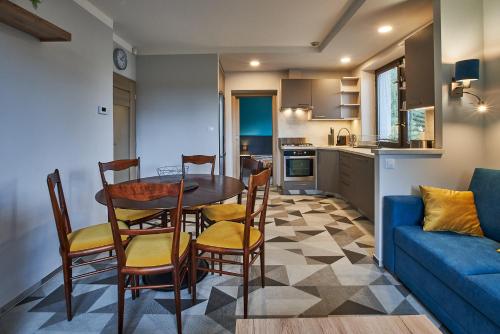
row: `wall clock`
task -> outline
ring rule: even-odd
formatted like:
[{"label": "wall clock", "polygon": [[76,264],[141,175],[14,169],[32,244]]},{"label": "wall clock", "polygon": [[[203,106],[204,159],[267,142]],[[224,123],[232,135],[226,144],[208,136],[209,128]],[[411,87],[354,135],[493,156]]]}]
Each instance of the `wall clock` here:
[{"label": "wall clock", "polygon": [[120,70],[125,70],[127,66],[127,53],[121,48],[115,48],[113,52],[113,60],[116,67]]}]

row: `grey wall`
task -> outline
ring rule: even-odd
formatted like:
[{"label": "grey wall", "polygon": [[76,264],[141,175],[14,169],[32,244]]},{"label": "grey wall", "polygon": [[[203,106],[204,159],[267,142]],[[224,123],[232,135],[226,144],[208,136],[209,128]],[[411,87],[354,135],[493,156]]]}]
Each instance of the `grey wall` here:
[{"label": "grey wall", "polygon": [[500,1],[496,0],[483,0],[484,24],[484,56],[485,60],[484,65],[485,85],[486,91],[485,98],[486,102],[489,106],[489,111],[485,116],[485,134],[486,162],[488,167],[500,169],[500,36],[498,32],[500,31]]},{"label": "grey wall", "polygon": [[126,77],[132,80],[136,80],[136,55],[133,54],[117,43],[113,41],[113,51],[115,47],[116,48],[120,48],[124,49],[127,55],[127,60],[128,62],[127,67],[125,70],[121,70],[116,67],[113,61],[113,71]]},{"label": "grey wall", "polygon": [[[112,117],[97,115],[97,105],[112,106],[112,31],[72,1],[62,0],[42,1],[37,14],[72,33],[73,41],[62,43],[43,43],[24,33],[0,24],[0,155],[2,159],[0,170],[0,267],[2,271],[2,287],[0,291],[0,306],[4,305],[61,265],[58,249],[58,242],[45,177],[57,167],[61,171],[72,222],[75,228],[106,221],[105,208],[94,201],[94,194],[100,187],[97,165],[98,160],[112,160]],[[29,1],[15,1],[31,11]]]},{"label": "grey wall", "polygon": [[181,155],[201,154],[214,155],[218,154],[218,57],[214,54],[207,55],[176,55],[154,56],[137,56],[137,153],[141,158],[141,172],[143,176],[156,175],[156,168],[163,165],[181,165]]}]

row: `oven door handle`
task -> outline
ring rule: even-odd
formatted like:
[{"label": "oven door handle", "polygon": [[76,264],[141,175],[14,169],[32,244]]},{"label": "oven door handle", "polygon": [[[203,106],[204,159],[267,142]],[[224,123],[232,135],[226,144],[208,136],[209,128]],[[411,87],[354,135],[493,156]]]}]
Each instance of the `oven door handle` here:
[{"label": "oven door handle", "polygon": [[294,159],[304,159],[302,160],[310,159],[314,160],[315,158],[315,156],[287,156],[286,155],[285,160]]}]

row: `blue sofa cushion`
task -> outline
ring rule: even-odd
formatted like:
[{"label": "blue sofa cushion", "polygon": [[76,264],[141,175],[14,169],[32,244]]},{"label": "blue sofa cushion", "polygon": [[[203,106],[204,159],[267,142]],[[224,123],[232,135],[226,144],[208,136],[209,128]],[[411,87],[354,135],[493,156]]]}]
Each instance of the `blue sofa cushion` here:
[{"label": "blue sofa cushion", "polygon": [[474,193],[475,202],[481,227],[486,237],[499,241],[500,241],[500,170],[496,170],[477,168],[473,175],[469,189]]},{"label": "blue sofa cushion", "polygon": [[500,248],[500,243],[485,237],[475,237],[457,234],[450,232],[424,232],[420,226],[400,226],[395,228],[395,244],[402,249],[444,282],[451,282],[450,288],[457,288],[461,286],[451,286],[462,282],[465,275],[471,275],[500,273],[500,254],[496,252],[496,248]]},{"label": "blue sofa cushion", "polygon": [[[498,326],[500,326],[500,273],[495,274],[488,274],[467,276],[465,280],[465,288],[459,292],[466,298],[468,302],[474,306],[490,319]],[[500,253],[498,259],[500,262]]]}]

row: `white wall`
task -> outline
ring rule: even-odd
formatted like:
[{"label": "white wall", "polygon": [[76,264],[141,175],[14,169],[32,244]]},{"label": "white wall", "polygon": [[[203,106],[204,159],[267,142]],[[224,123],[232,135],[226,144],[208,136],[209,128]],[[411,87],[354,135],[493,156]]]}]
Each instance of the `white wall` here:
[{"label": "white wall", "polygon": [[207,55],[183,55],[137,56],[137,113],[136,117],[137,139],[137,155],[141,157],[141,172],[143,176],[149,176],[156,175],[156,168],[165,165],[181,165],[181,154],[190,155],[195,154],[218,155],[218,58],[216,54]]},{"label": "white wall", "polygon": [[483,0],[484,26],[484,65],[485,85],[486,90],[485,95],[486,102],[489,106],[489,110],[485,117],[485,149],[486,165],[491,168],[500,169],[500,32],[500,1],[496,0]]},{"label": "white wall", "polygon": [[136,79],[136,55],[130,52],[125,48],[116,42],[113,42],[113,50],[116,48],[120,48],[124,49],[127,55],[127,60],[128,62],[127,67],[125,70],[121,70],[117,68],[113,61],[113,71],[130,79],[135,81]]},{"label": "white wall", "polygon": [[[237,175],[236,161],[235,156],[239,156],[239,138],[233,137],[233,128],[239,126],[238,120],[232,117],[231,100],[232,91],[243,90],[274,90],[278,91],[277,101],[278,105],[278,114],[276,119],[278,124],[276,138],[287,137],[306,137],[308,141],[315,145],[328,145],[328,138],[329,128],[333,127],[336,134],[340,128],[345,127],[351,130],[351,121],[309,121],[307,118],[307,113],[289,112],[280,112],[281,90],[281,79],[289,77],[289,73],[285,72],[226,72],[225,90],[226,104],[226,127],[227,175]],[[290,72],[290,77],[296,78],[310,78],[314,79],[325,78],[339,78],[347,73],[305,71],[301,71],[296,70]],[[278,165],[276,179],[279,180],[279,174],[280,170]],[[276,158],[274,162],[279,162]]]},{"label": "white wall", "polygon": [[[94,200],[94,194],[101,186],[96,162],[112,160],[112,116],[97,115],[97,105],[112,106],[112,30],[72,1],[62,0],[42,1],[36,13],[72,33],[72,41],[59,43],[41,43],[33,37],[2,24],[0,28],[0,153],[2,157],[0,180],[0,265],[3,269],[0,293],[0,306],[4,305],[40,280],[61,265],[57,235],[50,204],[46,181],[47,175],[59,167],[62,176],[70,217],[75,228],[106,221],[105,208]],[[29,2],[18,0],[18,4],[33,11]]]}]

